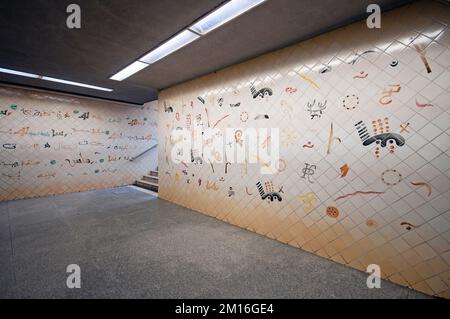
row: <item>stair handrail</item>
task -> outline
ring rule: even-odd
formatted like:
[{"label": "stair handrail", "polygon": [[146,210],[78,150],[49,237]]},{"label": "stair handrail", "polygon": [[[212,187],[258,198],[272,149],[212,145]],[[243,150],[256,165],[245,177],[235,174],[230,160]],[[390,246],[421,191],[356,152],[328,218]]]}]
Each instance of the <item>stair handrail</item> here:
[{"label": "stair handrail", "polygon": [[134,157],[130,159],[130,162],[132,162],[143,155],[148,152],[154,148],[159,144],[157,143],[155,144],[146,150]]}]

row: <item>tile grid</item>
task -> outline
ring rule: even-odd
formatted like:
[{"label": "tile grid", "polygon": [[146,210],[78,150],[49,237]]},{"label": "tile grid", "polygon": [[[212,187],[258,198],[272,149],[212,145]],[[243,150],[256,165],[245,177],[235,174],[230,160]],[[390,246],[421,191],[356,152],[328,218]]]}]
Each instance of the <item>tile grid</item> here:
[{"label": "tile grid", "polygon": [[[0,109],[3,113],[0,117],[0,200],[11,200],[112,187],[131,184],[149,171],[152,163],[144,161],[129,162],[127,159],[140,153],[157,141],[156,102],[137,108],[116,105],[83,99],[74,99],[55,94],[3,87],[0,90]],[[84,119],[79,117],[88,112],[90,117]],[[134,125],[129,124],[135,119],[140,124]],[[63,136],[58,136],[61,131]],[[14,148],[7,145],[15,145]]]},{"label": "tile grid", "polygon": [[[206,116],[203,110],[208,107],[208,116],[215,119],[229,113],[229,119],[220,127],[265,127],[257,121],[240,122],[239,116],[242,111],[248,112],[251,119],[258,114],[269,114],[268,126],[294,130],[298,138],[288,147],[281,146],[281,156],[288,164],[287,171],[271,176],[259,176],[258,165],[252,164],[246,177],[241,174],[242,165],[232,164],[229,175],[223,173],[223,165],[216,164],[215,174],[206,163],[199,168],[188,164],[186,170],[204,181],[225,178],[219,190],[214,192],[192,185],[185,186],[182,168],[170,163],[161,165],[161,170],[182,176],[175,182],[173,176],[161,175],[161,197],[278,240],[364,271],[369,263],[380,264],[385,278],[432,295],[449,297],[450,231],[448,210],[450,206],[449,177],[449,121],[449,28],[448,7],[440,3],[422,1],[385,14],[381,31],[368,30],[363,21],[296,45],[161,92],[160,103],[165,101],[174,106],[174,112],[182,112],[180,105],[193,102],[194,107],[189,112]],[[397,147],[394,154],[383,154],[375,160],[372,148],[362,146],[354,126],[359,120],[363,120],[371,132],[371,120],[389,118],[390,132],[399,133],[400,125],[410,123],[409,132],[402,133],[406,140],[405,146]],[[268,180],[286,189],[281,203],[261,202],[254,183]],[[329,102],[329,107],[320,119],[310,120],[304,107],[314,99]],[[394,169],[402,173],[402,181],[397,185],[385,186],[379,177],[383,171]],[[387,106],[380,105],[379,100],[384,89],[393,84],[401,84],[401,92],[393,94],[391,103]],[[313,184],[308,184],[300,175],[305,162],[318,164]],[[339,196],[359,190],[380,190],[386,193],[379,196],[356,196],[340,201],[334,200]],[[255,101],[250,94],[250,82],[257,88],[270,87],[274,95]],[[315,207],[306,212],[297,196],[314,191],[317,201]],[[356,110],[346,110],[339,104],[346,95],[357,95],[360,102]],[[333,143],[330,154],[326,155],[326,146],[331,122],[335,135],[343,141]],[[432,186],[432,195],[428,197],[424,188],[417,188],[409,183],[427,180]],[[427,74],[416,45],[424,46],[431,72]],[[326,206],[336,206],[341,212],[336,220],[325,214]],[[171,124],[173,115],[164,113],[160,105],[159,123]],[[340,179],[339,166],[349,163],[350,174]],[[305,150],[301,146],[310,139],[320,148]],[[159,133],[162,137],[171,133],[168,127],[161,124]],[[228,109],[228,104],[240,101],[241,105],[239,110]],[[376,51],[362,55],[353,66],[350,61],[366,50]],[[237,191],[233,198],[226,197],[229,185]],[[416,106],[416,100],[434,105],[423,108]],[[401,222],[408,222],[417,227],[408,231]],[[325,65],[331,65],[331,71],[323,73],[318,72]],[[365,79],[353,78],[363,71],[369,73]],[[205,106],[196,99],[198,95],[205,98]],[[220,97],[225,101],[223,107],[215,103]],[[295,93],[287,93],[286,88],[297,88]],[[417,267],[430,262],[430,267]],[[245,194],[247,186],[252,195]]]}]

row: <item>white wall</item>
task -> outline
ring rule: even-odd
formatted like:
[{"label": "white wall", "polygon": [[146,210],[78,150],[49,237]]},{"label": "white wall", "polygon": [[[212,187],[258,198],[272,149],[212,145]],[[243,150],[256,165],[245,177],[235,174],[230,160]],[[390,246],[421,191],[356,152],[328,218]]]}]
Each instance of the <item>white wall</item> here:
[{"label": "white wall", "polygon": [[135,107],[51,93],[5,87],[0,87],[0,200],[8,200],[119,186],[131,184],[157,165],[155,150],[133,162],[128,161],[157,142],[157,121],[155,109],[156,102],[149,103],[142,107]]},{"label": "white wall", "polygon": [[[165,90],[159,94],[160,184],[160,197],[329,259],[365,271],[369,264],[379,264],[384,278],[429,294],[450,298],[450,152],[449,110],[450,27],[449,5],[430,1],[422,1],[382,14],[382,29],[369,30],[363,21]],[[227,127],[234,130],[266,127],[280,129],[280,159],[273,174],[261,175],[261,163],[251,164],[233,163],[227,167],[223,163],[181,163],[171,161],[172,142],[171,131],[179,127],[190,132],[215,126],[224,134]],[[389,132],[404,139],[406,143],[371,144],[366,146],[359,137],[357,123],[364,122],[371,136]],[[268,191],[277,192],[282,200],[261,199],[257,185],[258,181]],[[269,87],[273,95],[253,98],[250,84],[258,90]],[[322,114],[309,110],[307,105],[312,104],[317,111],[319,102],[327,105]],[[223,158],[223,149],[210,150],[208,156],[219,151],[218,159]],[[231,147],[241,147],[238,142],[232,140]],[[264,147],[264,139],[258,141],[260,149]],[[344,175],[346,165],[350,170]]]}]

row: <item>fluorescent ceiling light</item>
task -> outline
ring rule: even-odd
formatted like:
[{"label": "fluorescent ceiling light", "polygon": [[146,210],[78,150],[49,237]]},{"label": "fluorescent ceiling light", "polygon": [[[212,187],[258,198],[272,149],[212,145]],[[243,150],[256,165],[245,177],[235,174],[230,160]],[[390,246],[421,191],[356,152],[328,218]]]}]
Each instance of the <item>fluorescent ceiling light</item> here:
[{"label": "fluorescent ceiling light", "polygon": [[204,17],[190,27],[182,31],[142,57],[132,63],[114,75],[109,78],[113,80],[121,81],[135,73],[165,57],[185,46],[197,39],[201,36],[213,30],[260,4],[267,0],[231,0],[225,4]]},{"label": "fluorescent ceiling light", "polygon": [[151,64],[159,60],[181,48],[185,46],[193,41],[200,36],[188,30],[184,30],[155,49],[151,51],[147,54],[138,60],[146,63]]},{"label": "fluorescent ceiling light", "polygon": [[60,79],[44,76],[13,70],[4,68],[0,68],[0,72],[5,73],[21,76],[34,78],[38,78],[44,80],[61,83],[71,85],[83,87],[93,89],[111,92],[113,90],[108,88],[100,87],[82,83],[76,82]]},{"label": "fluorescent ceiling light", "polygon": [[235,18],[256,6],[265,1],[266,0],[231,0],[224,5],[220,7],[203,18],[190,27],[188,28],[195,32],[203,35],[215,29],[229,21]]},{"label": "fluorescent ceiling light", "polygon": [[39,78],[39,75],[24,72],[8,69],[4,68],[0,68],[0,72],[5,73],[21,76],[35,78]]},{"label": "fluorescent ceiling light", "polygon": [[149,65],[149,64],[138,61],[135,61],[117,73],[110,77],[110,79],[118,81],[122,81],[122,80],[143,69]]},{"label": "fluorescent ceiling light", "polygon": [[83,87],[93,89],[111,92],[112,91],[114,91],[112,89],[95,86],[82,83],[76,82],[60,79],[44,76],[42,76],[41,79],[49,81],[61,83],[70,85]]}]

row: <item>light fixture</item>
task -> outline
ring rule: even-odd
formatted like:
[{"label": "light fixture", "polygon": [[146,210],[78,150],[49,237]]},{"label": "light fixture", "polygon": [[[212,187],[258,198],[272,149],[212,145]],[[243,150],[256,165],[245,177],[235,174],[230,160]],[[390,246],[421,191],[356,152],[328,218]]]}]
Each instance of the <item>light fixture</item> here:
[{"label": "light fixture", "polygon": [[189,28],[193,31],[202,35],[203,35],[217,28],[235,18],[265,1],[266,0],[231,0],[225,4],[198,21]]},{"label": "light fixture", "polygon": [[70,85],[83,87],[98,90],[106,91],[110,92],[114,90],[111,89],[97,86],[76,82],[50,77],[33,74],[25,72],[8,69],[4,68],[0,68],[0,72],[3,73],[11,74],[21,76],[33,78],[36,78],[49,81],[61,83]]},{"label": "light fixture", "polygon": [[182,31],[142,57],[132,63],[109,78],[113,80],[121,81],[134,74],[151,64],[167,56],[194,41],[200,37],[228,22],[265,1],[267,0],[231,0],[217,9],[207,15],[186,29]]},{"label": "light fixture", "polygon": [[151,51],[147,54],[138,60],[146,63],[151,64],[159,60],[181,48],[185,46],[200,37],[199,35],[195,33],[188,30],[184,30],[155,49]]},{"label": "light fixture", "polygon": [[149,64],[138,61],[135,61],[117,73],[110,77],[110,79],[118,81],[122,81],[124,79],[141,70],[148,66]]},{"label": "light fixture", "polygon": [[110,77],[111,80],[121,81],[138,72],[146,67],[151,64],[159,60],[181,48],[195,40],[200,36],[188,30],[183,30],[183,31],[148,53],[137,61],[135,61],[117,73]]},{"label": "light fixture", "polygon": [[39,75],[29,73],[25,72],[18,71],[4,68],[0,68],[0,72],[10,74],[27,77],[34,78],[39,78]]},{"label": "light fixture", "polygon": [[65,80],[61,79],[44,76],[42,76],[41,79],[44,80],[60,83],[65,84],[82,87],[98,90],[112,92],[110,91],[114,91],[112,89],[100,87],[82,83]]}]

